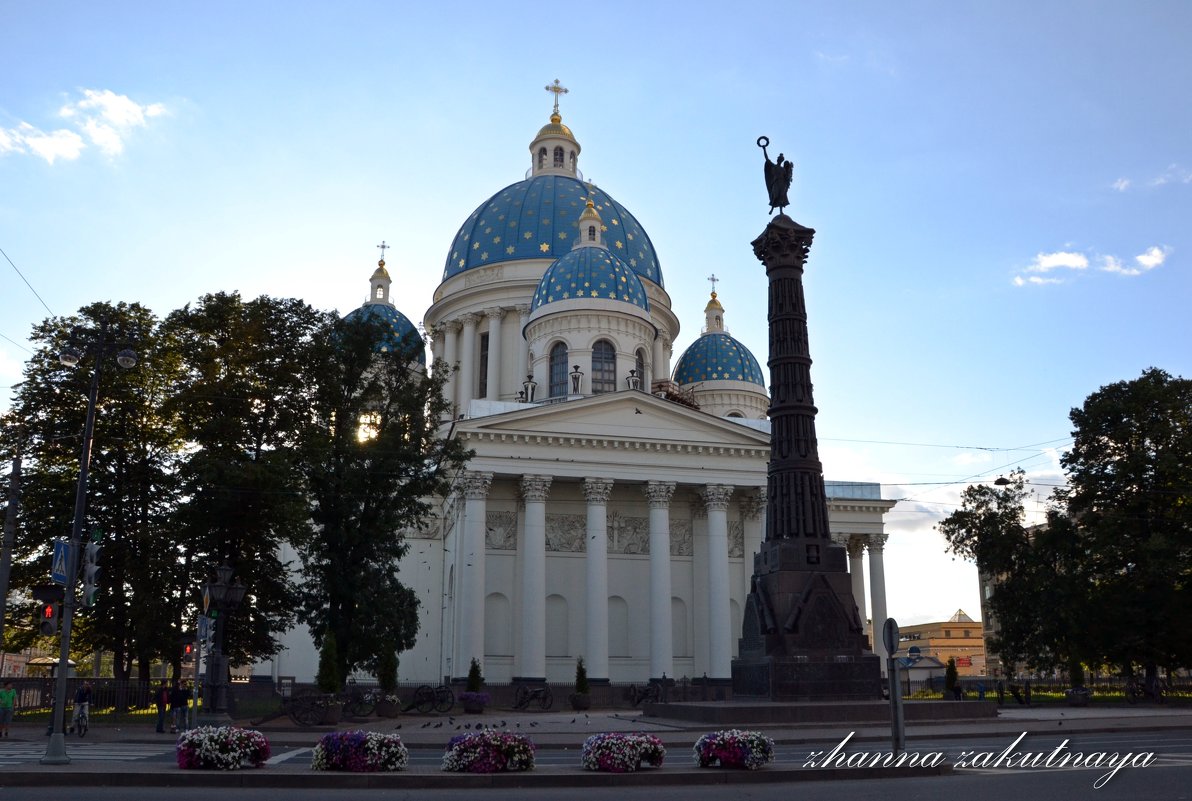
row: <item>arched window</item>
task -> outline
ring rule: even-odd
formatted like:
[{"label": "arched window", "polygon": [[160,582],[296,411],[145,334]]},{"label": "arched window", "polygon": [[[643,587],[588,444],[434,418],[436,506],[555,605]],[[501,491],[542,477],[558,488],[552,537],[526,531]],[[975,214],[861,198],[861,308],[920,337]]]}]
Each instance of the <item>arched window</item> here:
[{"label": "arched window", "polygon": [[547,156],[547,149],[542,146],[538,152],[538,168],[545,168]]},{"label": "arched window", "polygon": [[592,242],[596,242],[596,230],[594,225],[588,225],[588,241]]},{"label": "arched window", "polygon": [[599,340],[593,345],[591,384],[593,394],[616,391],[616,354],[613,346],[608,340]]},{"label": "arched window", "polygon": [[564,149],[560,146],[556,146],[553,152],[553,166],[557,168],[562,168],[564,165]]},{"label": "arched window", "polygon": [[576,168],[576,154],[573,149],[569,154],[569,165],[572,172],[574,172]]},{"label": "arched window", "polygon": [[384,291],[383,287],[381,285],[377,285],[375,293],[375,299],[383,299]]},{"label": "arched window", "polygon": [[635,367],[637,371],[637,375],[640,379],[641,387],[648,391],[649,387],[649,381],[646,372],[645,352],[641,349],[636,350]]},{"label": "arched window", "polygon": [[549,397],[565,397],[568,393],[568,353],[567,346],[560,342],[552,347],[549,358]]}]

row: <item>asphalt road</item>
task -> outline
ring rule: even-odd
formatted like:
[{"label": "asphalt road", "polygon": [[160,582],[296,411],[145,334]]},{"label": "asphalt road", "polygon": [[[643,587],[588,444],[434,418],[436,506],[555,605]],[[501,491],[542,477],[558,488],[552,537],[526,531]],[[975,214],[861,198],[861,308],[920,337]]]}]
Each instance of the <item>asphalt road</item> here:
[{"label": "asphalt road", "polygon": [[[715,786],[640,787],[567,789],[484,789],[484,801],[554,799],[582,797],[594,801],[623,801],[627,798],[648,798],[652,801],[718,801],[723,798],[834,801],[889,801],[893,798],[958,799],[965,801],[1006,801],[1010,799],[1061,801],[1095,798],[1155,801],[1192,801],[1192,731],[1078,734],[1069,738],[1059,732],[1033,735],[1015,744],[1013,751],[1049,755],[1066,742],[1066,752],[1157,755],[1147,767],[1124,767],[1108,779],[1110,756],[1101,767],[989,767],[958,770],[953,776],[765,784],[741,783]],[[201,788],[92,788],[86,789],[8,787],[0,791],[4,801],[52,801],[56,799],[167,799],[171,801],[209,801],[217,792],[221,801],[313,801],[328,797],[328,790]],[[987,752],[993,762],[1017,737],[989,736],[959,740],[914,740],[908,750],[923,755],[939,751],[950,764]],[[112,761],[111,770],[119,770],[119,761],[172,762],[172,748],[149,744],[113,743],[77,746],[77,759]],[[354,799],[410,799],[423,798],[475,800],[478,790],[412,790],[342,790],[334,794]],[[827,741],[817,744],[778,747],[777,761],[789,765],[805,764],[817,750],[822,760],[838,743]],[[537,758],[540,765],[577,766],[578,754],[573,750],[542,749]],[[431,770],[442,757],[439,749],[412,749],[412,761]],[[849,743],[839,754],[889,752],[886,743]],[[274,757],[301,762],[309,761],[310,749],[279,748]],[[3,784],[2,766],[17,755],[11,743],[0,747],[0,788]],[[678,764],[689,756],[672,748],[667,763]],[[29,761],[37,761],[44,749],[21,749]]]}]

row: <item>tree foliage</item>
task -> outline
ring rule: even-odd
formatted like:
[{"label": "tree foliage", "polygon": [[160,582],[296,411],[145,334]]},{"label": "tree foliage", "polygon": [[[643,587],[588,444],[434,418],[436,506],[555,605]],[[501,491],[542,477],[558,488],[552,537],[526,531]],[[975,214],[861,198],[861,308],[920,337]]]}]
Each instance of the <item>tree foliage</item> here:
[{"label": "tree foliage", "polygon": [[[421,525],[430,496],[445,490],[445,476],[467,457],[459,442],[438,438],[444,365],[431,377],[408,366],[424,344],[415,336],[399,351],[382,349],[380,325],[339,320],[298,300],[219,293],[205,296],[160,320],[138,304],[92,304],[70,317],[48,319],[33,329],[35,349],[0,435],[0,457],[7,461],[19,452],[23,459],[22,494],[11,582],[15,602],[7,608],[6,647],[23,647],[35,639],[27,589],[46,582],[52,542],[71,533],[82,434],[94,353],[70,370],[57,361],[73,330],[106,330],[139,353],[135,369],[118,369],[110,349],[99,358],[102,366],[84,531],[103,532],[101,593],[95,609],[78,611],[72,641],[78,660],[99,649],[114,652],[116,678],[148,677],[149,665],[162,659],[180,668],[179,634],[194,625],[202,585],[223,562],[249,590],[242,606],[227,618],[225,654],[235,666],[275,654],[281,635],[301,616],[324,642],[329,631],[339,677],[356,667],[387,669],[385,657],[412,645],[417,628],[417,600],[397,577],[397,562],[405,551],[402,531]],[[309,572],[301,594],[295,584],[298,565],[284,560],[299,551]],[[366,418],[370,437],[358,437]]]},{"label": "tree foliage", "polygon": [[1074,679],[1081,676],[1081,663],[1117,665],[1128,671],[1138,662],[1153,676],[1158,666],[1192,665],[1192,636],[1186,623],[1192,610],[1192,382],[1152,368],[1137,379],[1104,386],[1071,412],[1074,445],[1062,458],[1069,486],[1056,492],[1045,524],[1028,529],[1024,525],[1025,474],[1015,470],[1005,487],[971,486],[962,493],[962,507],[938,525],[954,552],[974,560],[983,575],[997,580],[988,605],[999,630],[988,645],[1008,664],[1023,662],[1037,669],[1065,668]]},{"label": "tree foliage", "polygon": [[305,580],[299,613],[317,637],[335,636],[341,676],[359,667],[377,673],[381,654],[411,648],[417,632],[418,598],[400,579],[397,562],[407,552],[404,531],[418,528],[429,511],[427,498],[447,491],[447,478],[470,456],[456,439],[440,436],[440,421],[449,408],[443,398],[444,365],[437,364],[433,376],[411,364],[424,345],[415,335],[393,348],[382,325],[372,320],[348,319],[336,322],[317,357],[312,419],[304,446],[304,468],[310,495],[310,526],[299,547]]}]

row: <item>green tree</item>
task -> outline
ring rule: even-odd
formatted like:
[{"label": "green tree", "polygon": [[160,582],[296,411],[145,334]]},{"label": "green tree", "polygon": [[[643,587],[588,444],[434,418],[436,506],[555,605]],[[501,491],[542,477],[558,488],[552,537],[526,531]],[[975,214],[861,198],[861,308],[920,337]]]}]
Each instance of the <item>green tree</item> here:
[{"label": "green tree", "polygon": [[408,549],[403,532],[423,526],[432,497],[446,493],[449,477],[471,456],[456,439],[441,434],[441,420],[449,410],[442,391],[446,366],[438,362],[431,376],[416,361],[425,346],[416,335],[396,344],[380,323],[352,318],[334,322],[324,338],[325,346],[318,355],[311,426],[304,450],[310,501],[310,529],[299,545],[305,573],[300,614],[313,632],[336,636],[341,676],[361,667],[376,674],[379,655],[388,650],[408,650],[414,643],[418,625],[418,598],[399,578],[398,562]]},{"label": "green tree", "polygon": [[1192,617],[1192,382],[1151,367],[1133,381],[1121,381],[1100,388],[1069,414],[1074,427],[1072,448],[1062,457],[1070,488],[1057,494],[1077,532],[1090,566],[1090,588],[1098,614],[1084,622],[1095,636],[1096,657],[1127,668],[1141,662],[1152,681],[1159,667],[1192,665],[1192,634],[1186,622]]},{"label": "green tree", "polygon": [[180,444],[170,420],[161,410],[176,381],[178,366],[170,343],[150,311],[137,304],[100,304],[88,306],[69,318],[50,318],[34,328],[31,339],[39,347],[27,364],[11,415],[25,456],[20,531],[14,569],[14,589],[44,582],[52,540],[70,535],[88,390],[97,363],[93,351],[72,370],[57,361],[74,328],[81,327],[81,345],[106,326],[110,339],[131,346],[138,356],[137,366],[127,370],[117,367],[111,350],[100,358],[102,373],[97,402],[84,533],[102,532],[102,587],[94,609],[78,608],[71,644],[79,658],[98,648],[113,652],[116,678],[131,678],[134,668],[146,679],[152,660],[177,656],[177,628],[182,600],[169,517],[175,492],[174,469]]},{"label": "green tree", "polygon": [[1024,662],[1039,671],[1065,665],[1089,652],[1088,628],[1084,623],[1091,609],[1087,581],[1087,561],[1082,558],[1082,545],[1073,535],[1072,525],[1063,515],[1050,514],[1046,525],[1026,528],[1023,502],[1027,494],[1024,471],[1015,470],[1003,485],[972,485],[963,490],[961,507],[936,526],[956,554],[975,561],[982,576],[994,579],[992,597],[987,600],[987,609],[997,623],[997,632],[986,644],[1008,666]]},{"label": "green tree", "polygon": [[180,501],[174,517],[180,562],[195,602],[199,587],[221,563],[229,564],[249,591],[240,609],[226,619],[224,651],[235,665],[277,652],[277,635],[294,625],[297,596],[289,564],[283,560],[283,548],[303,535],[308,511],[297,451],[310,422],[315,344],[326,326],[326,316],[298,300],[265,297],[245,301],[236,293],[216,293],[172,313],[163,324],[177,342],[185,373],[168,408],[175,418],[188,449],[178,471]]}]

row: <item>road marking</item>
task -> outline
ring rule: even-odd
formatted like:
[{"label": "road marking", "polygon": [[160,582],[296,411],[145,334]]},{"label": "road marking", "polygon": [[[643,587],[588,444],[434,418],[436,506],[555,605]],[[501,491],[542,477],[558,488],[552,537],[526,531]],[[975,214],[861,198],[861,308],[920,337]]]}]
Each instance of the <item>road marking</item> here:
[{"label": "road marking", "polygon": [[312,752],[314,750],[308,747],[293,749],[283,753],[277,754],[266,761],[265,765],[276,765],[304,754]]}]

